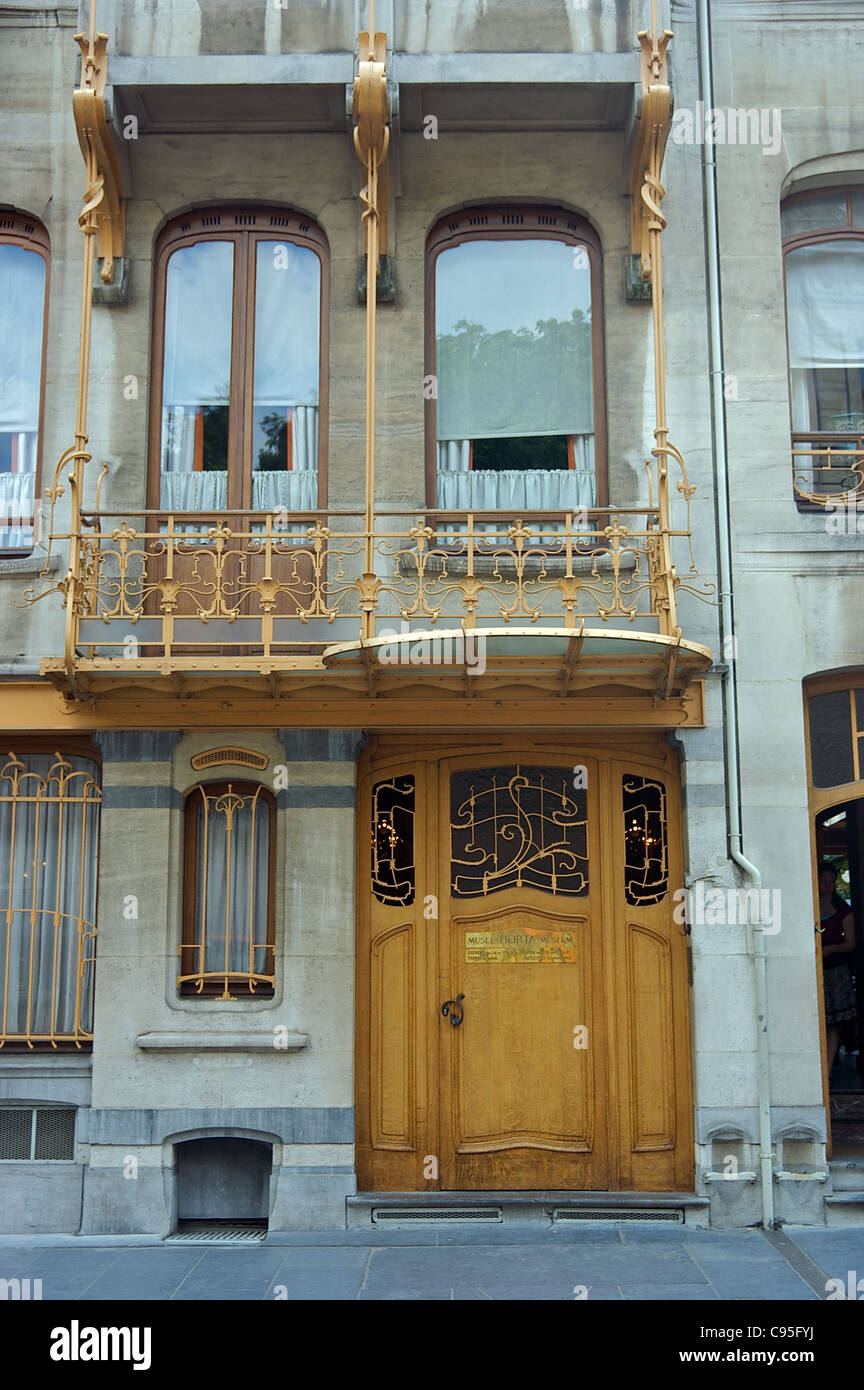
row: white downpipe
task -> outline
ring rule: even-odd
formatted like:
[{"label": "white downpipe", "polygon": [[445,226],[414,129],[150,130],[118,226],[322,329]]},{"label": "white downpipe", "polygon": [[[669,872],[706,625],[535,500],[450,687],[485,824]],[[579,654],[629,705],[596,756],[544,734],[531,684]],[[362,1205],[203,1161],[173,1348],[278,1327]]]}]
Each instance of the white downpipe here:
[{"label": "white downpipe", "polygon": [[[709,314],[713,452],[719,567],[721,632],[726,670],[723,681],[726,788],[730,855],[756,890],[761,890],[761,871],[743,854],[734,614],[732,587],[732,554],[724,386],[724,365],[720,284],[715,147],[706,140],[703,144],[703,160]],[[753,965],[757,1038],[757,1087],[760,1141],[759,1165],[761,1185],[763,1227],[769,1231],[775,1227],[774,1203],[766,960],[763,926],[747,921],[747,946]],[[709,0],[697,0],[700,95],[706,111],[713,109],[713,79]]]}]

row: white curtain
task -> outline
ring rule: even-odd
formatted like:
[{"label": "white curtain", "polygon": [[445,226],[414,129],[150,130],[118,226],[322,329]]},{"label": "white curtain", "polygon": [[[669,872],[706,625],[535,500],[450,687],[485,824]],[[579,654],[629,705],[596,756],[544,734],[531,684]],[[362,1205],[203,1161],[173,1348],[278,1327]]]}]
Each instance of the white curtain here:
[{"label": "white curtain", "polygon": [[39,253],[9,243],[0,247],[0,433],[3,455],[7,459],[0,472],[0,549],[30,549],[33,543],[33,521],[42,357],[42,338],[45,285],[45,262]]},{"label": "white curtain", "polygon": [[[499,523],[482,522],[477,524],[477,531],[495,531],[496,527],[528,515],[533,511],[576,511],[596,506],[596,480],[593,435],[578,436],[574,442],[576,468],[556,470],[469,470],[470,441],[447,441],[438,447],[437,504],[442,510],[483,511],[499,511],[507,514]],[[543,522],[543,531],[561,530],[564,523]],[[455,534],[464,532],[464,525],[442,528],[442,533]]]},{"label": "white curtain", "polygon": [[250,970],[250,942],[257,944],[251,961],[254,973],[265,973],[268,957],[266,950],[268,920],[270,804],[262,798],[235,791],[207,795],[206,811],[203,797],[198,812],[198,859],[196,869],[195,944],[205,941],[202,965],[200,951],[188,952],[185,959],[194,958],[194,969],[217,973],[226,970],[226,933],[228,942],[227,968],[230,973],[247,974]]},{"label": "white curtain", "polygon": [[[820,371],[864,368],[864,243],[841,240],[794,249],[786,258],[787,308],[793,430],[800,433],[819,428],[814,413],[817,390],[817,375]],[[854,419],[837,426],[843,431],[857,428]]]},{"label": "white curtain", "polygon": [[45,262],[39,253],[11,244],[0,246],[0,435],[19,432],[34,433],[38,427],[39,402],[42,361],[42,337],[45,284]]},{"label": "white curtain", "polygon": [[836,368],[864,366],[864,242],[837,241],[799,248],[788,253],[786,264],[790,367],[795,368]]},{"label": "white curtain", "polygon": [[0,550],[13,549],[29,549],[33,546],[35,503],[35,458],[37,434],[19,436],[19,461],[23,455],[29,462],[32,458],[32,466],[26,470],[13,473],[0,473]]},{"label": "white curtain", "polygon": [[[88,759],[69,757],[72,773],[58,774],[56,758],[50,755],[34,755],[21,759],[28,769],[19,776],[17,797],[13,798],[14,771],[7,761],[0,778],[0,1007],[5,1013],[5,1033],[75,1035],[79,950],[79,920],[95,929],[99,801],[97,789],[91,781],[97,769]],[[92,992],[94,964],[83,968],[80,1027],[85,1032],[92,1032]],[[94,956],[94,938],[83,936],[83,957]],[[74,801],[88,792],[88,800]]]}]

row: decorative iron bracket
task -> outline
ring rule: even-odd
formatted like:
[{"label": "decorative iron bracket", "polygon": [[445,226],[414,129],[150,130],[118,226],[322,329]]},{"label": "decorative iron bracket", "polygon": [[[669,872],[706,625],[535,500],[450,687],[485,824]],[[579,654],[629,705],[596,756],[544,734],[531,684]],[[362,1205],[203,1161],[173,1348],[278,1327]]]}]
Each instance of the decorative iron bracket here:
[{"label": "decorative iron bracket", "polygon": [[630,184],[631,206],[631,252],[640,259],[642,280],[651,281],[653,272],[650,239],[651,231],[663,231],[667,222],[659,206],[665,191],[659,180],[671,123],[671,92],[668,82],[666,49],[673,33],[665,29],[658,35],[653,27],[652,32],[642,31],[638,35],[642,50],[641,62],[642,82],[641,112],[632,163]]},{"label": "decorative iron bracket", "polygon": [[89,35],[79,33],[75,37],[82,54],[81,85],[73,93],[73,112],[79,143],[87,170],[87,187],[79,220],[85,235],[96,234],[98,254],[102,261],[101,280],[103,284],[113,284],[115,262],[123,258],[125,233],[125,204],[118,156],[109,124],[106,104],[108,35],[95,32],[95,2],[91,7]]}]

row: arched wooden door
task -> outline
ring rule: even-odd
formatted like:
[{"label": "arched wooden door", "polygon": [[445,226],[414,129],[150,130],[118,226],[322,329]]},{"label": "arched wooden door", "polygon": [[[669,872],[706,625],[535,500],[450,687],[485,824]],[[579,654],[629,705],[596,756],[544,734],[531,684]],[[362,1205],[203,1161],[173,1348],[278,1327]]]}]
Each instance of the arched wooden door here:
[{"label": "arched wooden door", "polygon": [[672,892],[681,883],[679,809],[670,749],[662,748],[658,761],[614,758],[611,747],[553,750],[528,740],[498,741],[495,747],[430,749],[412,757],[386,756],[384,744],[371,755],[360,785],[357,1035],[358,1179],[361,1190],[686,1190],[693,1183],[686,938],[672,916]]}]

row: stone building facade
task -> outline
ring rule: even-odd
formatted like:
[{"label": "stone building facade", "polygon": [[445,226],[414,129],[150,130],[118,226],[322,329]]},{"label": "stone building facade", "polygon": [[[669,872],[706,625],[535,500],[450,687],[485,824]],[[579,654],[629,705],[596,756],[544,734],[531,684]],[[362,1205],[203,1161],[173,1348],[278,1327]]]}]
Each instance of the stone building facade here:
[{"label": "stone building facade", "polygon": [[[5,926],[0,1101],[3,1230],[166,1235],[182,1221],[267,1222],[271,1230],[343,1226],[461,1206],[534,1221],[588,1207],[723,1225],[847,1220],[860,1201],[855,1151],[831,1139],[820,960],[813,943],[817,854],[848,867],[854,909],[859,891],[857,690],[864,689],[860,530],[864,363],[853,323],[864,280],[860,7],[835,0],[627,0],[377,0],[370,49],[367,6],[343,0],[100,0],[89,49],[90,12],[34,1],[3,6],[0,263],[23,348],[4,354],[1,726],[9,756],[0,778]],[[373,306],[366,292],[375,237],[382,256]],[[464,632],[480,633],[484,669],[471,667]],[[454,641],[452,664],[433,650],[441,632]],[[529,847],[508,861],[517,824]]]}]

